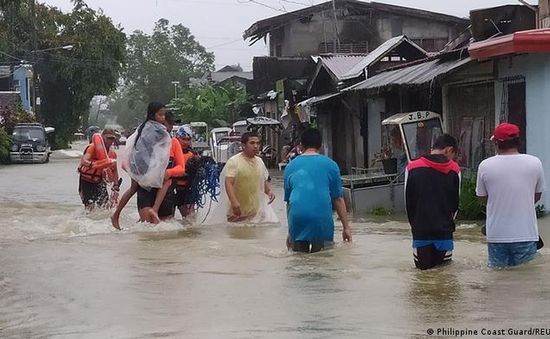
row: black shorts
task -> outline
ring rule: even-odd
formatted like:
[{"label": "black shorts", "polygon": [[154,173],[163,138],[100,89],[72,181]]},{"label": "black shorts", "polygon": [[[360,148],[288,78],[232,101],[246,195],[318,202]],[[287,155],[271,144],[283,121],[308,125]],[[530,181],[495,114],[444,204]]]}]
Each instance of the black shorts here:
[{"label": "black shorts", "polygon": [[190,186],[176,186],[175,193],[175,206],[179,207],[187,205],[193,205],[195,202],[191,195],[191,190]]},{"label": "black shorts", "polygon": [[415,265],[418,269],[424,270],[429,269],[442,264],[450,262],[452,258],[452,251],[439,251],[433,244],[431,245],[425,246],[414,249],[414,253],[413,253]]},{"label": "black shorts", "polygon": [[[147,207],[153,207],[155,202],[156,197],[158,190],[157,188],[153,188],[148,191],[140,186],[137,191],[137,201],[138,209],[140,210]],[[158,213],[159,218],[165,218],[174,216],[175,212],[174,200],[174,196],[173,191],[169,190],[166,195],[160,206]]]},{"label": "black shorts", "polygon": [[99,207],[105,206],[109,202],[109,197],[106,185],[104,182],[96,183],[91,183],[84,180],[80,176],[79,183],[79,193],[81,197],[82,202],[85,206],[94,205],[94,204]]},{"label": "black shorts", "polygon": [[331,241],[294,241],[292,244],[292,250],[296,252],[311,253],[319,252],[320,251],[324,249],[327,249],[332,248],[334,243]]}]

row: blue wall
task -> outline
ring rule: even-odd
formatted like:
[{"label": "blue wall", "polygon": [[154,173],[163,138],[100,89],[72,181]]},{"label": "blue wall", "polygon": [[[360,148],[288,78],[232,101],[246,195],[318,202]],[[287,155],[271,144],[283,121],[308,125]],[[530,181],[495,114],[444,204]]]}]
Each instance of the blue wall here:
[{"label": "blue wall", "polygon": [[32,78],[31,65],[20,65],[15,68],[13,76],[14,81],[19,83],[19,89],[23,109],[29,112],[33,109],[31,104],[32,100],[31,94]]},{"label": "blue wall", "polygon": [[[527,153],[537,156],[543,163],[546,178],[547,188],[547,192],[543,196],[541,203],[545,205],[547,211],[550,211],[550,178],[550,61],[550,54],[529,54],[500,59],[498,63],[498,79],[515,76],[524,76],[526,85],[526,139]],[[495,117],[497,124],[500,115],[502,94],[502,82],[495,83]]]}]

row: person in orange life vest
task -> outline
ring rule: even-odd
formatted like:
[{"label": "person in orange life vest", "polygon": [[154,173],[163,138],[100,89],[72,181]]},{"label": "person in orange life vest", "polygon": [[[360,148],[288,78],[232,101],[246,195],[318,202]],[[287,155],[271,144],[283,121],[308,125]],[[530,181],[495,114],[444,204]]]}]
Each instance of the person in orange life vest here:
[{"label": "person in orange life vest", "polygon": [[193,179],[190,175],[188,166],[187,165],[189,160],[199,156],[192,147],[192,137],[191,132],[186,130],[185,127],[180,127],[176,133],[176,137],[182,147],[185,166],[185,172],[183,176],[175,179],[175,205],[180,212],[183,218],[185,218],[189,216],[193,210],[194,206],[194,202],[192,199],[190,189],[191,189],[190,184]]},{"label": "person in orange life vest", "polygon": [[[159,221],[174,217],[175,211],[173,182],[176,177],[180,177],[184,175],[185,165],[185,160],[180,142],[173,136],[170,151],[170,160],[165,174],[163,186],[159,189],[152,189],[148,192],[142,188],[138,188],[138,208],[143,211],[145,216],[150,215],[149,220],[144,220],[153,223],[158,223]],[[173,113],[167,110],[165,125],[169,133],[172,131],[175,120]],[[152,208],[152,214],[149,208]],[[155,220],[155,213],[157,217]]]},{"label": "person in orange life vest", "polygon": [[116,138],[115,132],[111,129],[104,129],[101,135],[99,133],[92,135],[92,142],[85,149],[84,155],[81,159],[78,171],[80,173],[79,184],[79,193],[83,203],[89,211],[95,207],[105,207],[109,201],[109,196],[107,190],[107,183],[111,183],[113,190],[118,191],[118,174],[116,164],[116,154],[113,149],[112,145]]}]

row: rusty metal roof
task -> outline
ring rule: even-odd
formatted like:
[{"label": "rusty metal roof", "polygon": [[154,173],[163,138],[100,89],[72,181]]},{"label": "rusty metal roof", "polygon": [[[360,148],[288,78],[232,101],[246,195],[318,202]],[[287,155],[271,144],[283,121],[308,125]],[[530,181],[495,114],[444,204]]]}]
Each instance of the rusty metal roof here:
[{"label": "rusty metal roof", "polygon": [[447,60],[435,59],[394,70],[383,72],[345,89],[342,91],[356,91],[365,90],[390,86],[410,86],[421,85],[433,81],[442,76],[470,62],[470,57],[465,57],[467,58]]}]

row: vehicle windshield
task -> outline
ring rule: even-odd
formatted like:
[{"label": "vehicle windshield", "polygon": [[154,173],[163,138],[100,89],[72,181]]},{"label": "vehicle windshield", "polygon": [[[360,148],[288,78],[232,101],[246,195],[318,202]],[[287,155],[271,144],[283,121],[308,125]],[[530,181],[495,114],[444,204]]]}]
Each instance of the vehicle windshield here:
[{"label": "vehicle windshield", "polygon": [[432,119],[411,123],[403,124],[403,129],[411,161],[423,156],[429,154],[434,141],[443,133],[441,124],[439,119]]},{"label": "vehicle windshield", "polygon": [[222,138],[228,136],[229,134],[229,132],[225,131],[221,131],[223,132],[216,132],[215,135],[215,140],[218,141]]},{"label": "vehicle windshield", "polygon": [[45,133],[43,129],[38,127],[16,127],[13,132],[12,136],[14,141],[45,141]]}]

